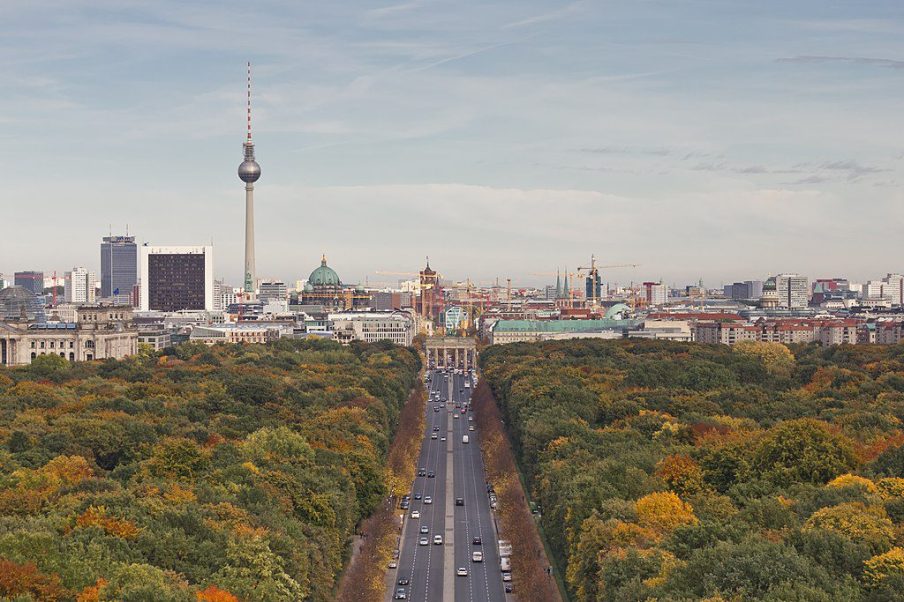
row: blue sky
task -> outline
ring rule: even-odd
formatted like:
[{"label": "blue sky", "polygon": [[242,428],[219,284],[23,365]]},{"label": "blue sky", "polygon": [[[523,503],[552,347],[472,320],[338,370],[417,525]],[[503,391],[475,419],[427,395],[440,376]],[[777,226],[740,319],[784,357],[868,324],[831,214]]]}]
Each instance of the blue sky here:
[{"label": "blue sky", "polygon": [[0,28],[0,157],[8,170],[4,186],[0,270],[99,268],[98,242],[112,224],[154,244],[198,244],[214,240],[217,274],[238,285],[242,270],[244,191],[235,173],[243,144],[245,60],[254,63],[254,133],[263,175],[256,188],[258,276],[293,280],[306,277],[324,251],[344,281],[379,280],[375,270],[415,271],[427,256],[448,277],[540,282],[532,273],[585,264],[592,252],[604,263],[639,263],[640,268],[610,272],[610,281],[656,279],[679,284],[702,277],[710,285],[784,271],[865,279],[904,269],[901,232],[904,111],[904,2],[543,1],[234,2],[6,0]]}]

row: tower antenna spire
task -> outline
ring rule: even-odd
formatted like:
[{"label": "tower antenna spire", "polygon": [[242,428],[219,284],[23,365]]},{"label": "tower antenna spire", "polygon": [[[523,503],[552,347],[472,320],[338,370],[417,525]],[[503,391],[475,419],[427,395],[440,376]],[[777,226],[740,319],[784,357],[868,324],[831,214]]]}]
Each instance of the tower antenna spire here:
[{"label": "tower antenna spire", "polygon": [[249,60],[247,63],[247,138],[248,142],[252,142],[252,132],[251,109],[251,86],[252,82],[251,77],[251,64]]}]

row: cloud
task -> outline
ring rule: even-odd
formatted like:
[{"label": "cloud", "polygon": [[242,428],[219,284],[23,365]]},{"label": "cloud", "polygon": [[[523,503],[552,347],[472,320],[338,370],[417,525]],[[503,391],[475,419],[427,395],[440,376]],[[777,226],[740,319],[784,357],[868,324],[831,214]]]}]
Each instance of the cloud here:
[{"label": "cloud", "polygon": [[556,20],[574,13],[585,3],[582,1],[576,1],[560,9],[539,14],[529,17],[508,23],[502,26],[503,29],[513,29],[522,28],[537,24]]},{"label": "cloud", "polygon": [[798,56],[780,58],[775,61],[781,63],[824,64],[839,63],[846,64],[875,66],[893,69],[904,69],[904,60],[854,56],[823,56],[802,55]]}]

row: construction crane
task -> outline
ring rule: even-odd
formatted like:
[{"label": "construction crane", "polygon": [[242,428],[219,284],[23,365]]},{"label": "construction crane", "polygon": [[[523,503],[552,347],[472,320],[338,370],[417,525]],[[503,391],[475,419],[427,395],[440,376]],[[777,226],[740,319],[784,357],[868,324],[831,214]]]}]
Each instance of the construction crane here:
[{"label": "construction crane", "polygon": [[589,301],[590,301],[592,307],[598,305],[599,301],[596,294],[597,290],[596,284],[599,279],[599,269],[610,269],[630,267],[633,268],[639,267],[639,264],[617,264],[602,266],[597,266],[595,255],[591,255],[591,265],[588,267],[579,267],[578,270],[589,270],[589,276],[591,280],[591,293]]}]

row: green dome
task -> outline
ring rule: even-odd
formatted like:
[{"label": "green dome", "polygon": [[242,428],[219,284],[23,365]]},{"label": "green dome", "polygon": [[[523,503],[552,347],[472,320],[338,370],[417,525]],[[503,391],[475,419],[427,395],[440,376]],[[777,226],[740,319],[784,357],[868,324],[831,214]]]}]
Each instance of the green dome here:
[{"label": "green dome", "polygon": [[327,260],[323,255],[320,267],[316,268],[310,275],[308,279],[308,284],[315,287],[318,286],[340,286],[341,284],[340,280],[337,274],[334,270],[327,266]]}]

